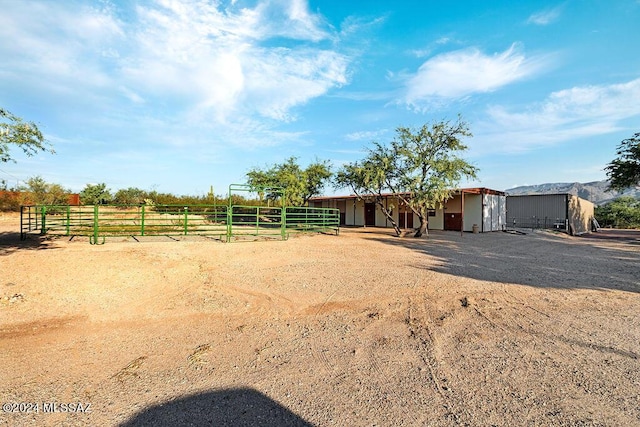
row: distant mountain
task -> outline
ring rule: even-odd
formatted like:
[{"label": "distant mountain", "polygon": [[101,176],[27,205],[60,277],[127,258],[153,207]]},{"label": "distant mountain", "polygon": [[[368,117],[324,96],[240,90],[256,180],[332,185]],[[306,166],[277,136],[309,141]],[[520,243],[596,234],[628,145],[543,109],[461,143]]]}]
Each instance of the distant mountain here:
[{"label": "distant mountain", "polygon": [[612,191],[607,191],[608,181],[605,180],[586,183],[549,183],[527,186],[521,186],[506,190],[507,195],[524,195],[547,194],[567,193],[575,195],[599,205],[605,204],[621,196],[630,196],[640,199],[640,186],[628,189],[622,192]]}]

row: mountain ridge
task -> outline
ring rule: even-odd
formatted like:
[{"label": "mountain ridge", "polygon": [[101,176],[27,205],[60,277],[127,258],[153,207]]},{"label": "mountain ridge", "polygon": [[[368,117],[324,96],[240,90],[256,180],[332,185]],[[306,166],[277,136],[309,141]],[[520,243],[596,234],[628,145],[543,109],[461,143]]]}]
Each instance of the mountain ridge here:
[{"label": "mountain ridge", "polygon": [[606,180],[595,181],[584,183],[574,182],[546,183],[535,185],[520,186],[505,190],[508,195],[528,195],[551,194],[572,194],[592,202],[597,205],[603,205],[616,199],[623,196],[628,196],[640,199],[640,186],[631,187],[621,192],[617,191],[607,191],[610,182]]}]

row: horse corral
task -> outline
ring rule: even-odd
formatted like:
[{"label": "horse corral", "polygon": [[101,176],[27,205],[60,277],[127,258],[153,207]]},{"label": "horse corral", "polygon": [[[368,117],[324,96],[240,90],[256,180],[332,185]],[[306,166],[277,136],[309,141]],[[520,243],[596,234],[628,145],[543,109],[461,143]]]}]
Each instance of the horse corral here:
[{"label": "horse corral", "polygon": [[21,239],[25,239],[31,232],[43,235],[87,236],[92,244],[104,243],[106,237],[129,236],[133,238],[147,236],[200,236],[213,237],[227,242],[250,239],[268,238],[287,239],[292,233],[315,232],[324,232],[338,233],[340,218],[338,209],[306,207],[245,205],[233,204],[233,194],[240,191],[251,192],[273,190],[272,188],[258,190],[244,185],[232,184],[229,189],[228,204],[173,205],[159,204],[124,205],[62,206],[21,206],[20,221]]}]

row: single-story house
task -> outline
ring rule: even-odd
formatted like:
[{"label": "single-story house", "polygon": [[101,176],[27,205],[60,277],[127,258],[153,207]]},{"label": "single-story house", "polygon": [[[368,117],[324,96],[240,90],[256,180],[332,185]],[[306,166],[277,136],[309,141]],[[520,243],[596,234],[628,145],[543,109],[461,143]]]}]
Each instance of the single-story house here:
[{"label": "single-story house", "polygon": [[[500,231],[506,228],[506,205],[504,192],[483,188],[466,188],[456,190],[453,196],[441,206],[428,212],[428,229],[436,230],[474,231],[474,224],[479,232]],[[314,197],[309,200],[309,207],[336,208],[340,210],[340,224],[346,226],[363,226],[392,227],[391,223],[376,203],[373,195],[364,195],[360,198],[354,195],[348,196]],[[400,199],[396,193],[383,194],[383,202],[392,212],[392,216],[401,229],[417,228],[419,224],[419,218]],[[409,192],[403,196],[410,197]]]},{"label": "single-story house", "polygon": [[507,217],[507,224],[511,227],[556,229],[565,231],[573,235],[577,235],[591,232],[594,225],[594,204],[575,195],[564,193],[558,194],[526,195],[510,195],[506,197]]}]

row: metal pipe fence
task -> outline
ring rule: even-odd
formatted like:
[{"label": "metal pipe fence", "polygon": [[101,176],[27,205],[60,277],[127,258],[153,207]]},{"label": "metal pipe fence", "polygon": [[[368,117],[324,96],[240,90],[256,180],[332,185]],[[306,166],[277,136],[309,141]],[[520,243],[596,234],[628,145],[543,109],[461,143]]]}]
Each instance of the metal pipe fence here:
[{"label": "metal pipe fence", "polygon": [[507,215],[507,227],[512,228],[544,229],[553,229],[563,231],[568,231],[568,220],[564,218],[534,217],[536,216],[528,217],[511,217]]},{"label": "metal pipe fence", "polygon": [[339,232],[339,210],[318,208],[227,205],[213,205],[106,205],[84,206],[21,206],[21,238],[25,239],[29,233],[71,236],[88,236],[91,244],[105,243],[105,237],[130,236],[185,236],[192,235],[214,237],[227,242],[264,238],[287,239],[292,232]]}]

